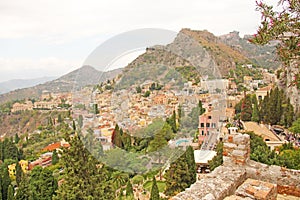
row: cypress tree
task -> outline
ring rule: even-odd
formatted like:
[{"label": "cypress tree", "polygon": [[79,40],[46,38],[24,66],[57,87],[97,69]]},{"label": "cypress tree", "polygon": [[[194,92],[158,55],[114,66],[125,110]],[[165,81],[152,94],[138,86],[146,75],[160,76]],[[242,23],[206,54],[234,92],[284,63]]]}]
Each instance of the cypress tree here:
[{"label": "cypress tree", "polygon": [[194,157],[194,151],[192,147],[190,146],[189,145],[186,151],[186,159],[188,166],[188,172],[190,177],[189,186],[194,183],[196,182],[196,165]]},{"label": "cypress tree", "polygon": [[171,163],[169,168],[166,172],[164,176],[166,180],[166,189],[165,194],[171,196],[172,196],[180,192],[185,190],[189,185],[190,177],[189,178],[189,173],[187,173],[189,170],[188,165],[186,161],[186,157],[185,153],[181,156],[175,161]]},{"label": "cypress tree", "polygon": [[250,95],[245,95],[244,99],[242,100],[241,111],[241,120],[246,121],[250,121],[252,116],[252,104]]},{"label": "cypress tree", "polygon": [[76,131],[76,125],[74,120],[73,119],[72,125],[73,131]]},{"label": "cypress tree", "polygon": [[252,113],[251,121],[258,122],[259,122],[259,112],[257,103],[254,103]]},{"label": "cypress tree", "polygon": [[7,199],[9,185],[11,184],[11,180],[10,179],[8,170],[7,165],[4,165],[2,179],[2,199],[5,200]]},{"label": "cypress tree", "polygon": [[123,131],[121,128],[120,130],[118,124],[116,124],[115,129],[112,135],[112,142],[114,145],[115,146],[121,148],[123,148],[122,135]]},{"label": "cypress tree", "polygon": [[153,177],[152,186],[150,200],[158,200],[160,199],[159,192],[156,180],[154,176]]},{"label": "cypress tree", "polygon": [[8,190],[7,200],[14,200],[14,193],[12,185],[9,185]]},{"label": "cypress tree", "polygon": [[18,144],[20,140],[20,139],[17,133],[15,135],[15,144]]},{"label": "cypress tree", "polygon": [[23,174],[23,171],[20,164],[18,163],[20,162],[16,162],[16,182],[19,187],[19,183],[20,184]]},{"label": "cypress tree", "polygon": [[53,152],[52,157],[52,164],[54,165],[58,163],[59,161],[58,152],[57,154],[56,148]]}]

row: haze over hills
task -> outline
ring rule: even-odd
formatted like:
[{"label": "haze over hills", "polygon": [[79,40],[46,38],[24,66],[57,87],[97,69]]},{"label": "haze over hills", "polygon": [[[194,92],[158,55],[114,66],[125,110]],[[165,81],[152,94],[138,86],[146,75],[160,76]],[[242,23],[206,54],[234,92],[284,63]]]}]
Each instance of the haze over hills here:
[{"label": "haze over hills", "polygon": [[[221,78],[227,75],[230,69],[235,69],[237,64],[253,64],[262,67],[277,69],[278,63],[271,61],[275,56],[275,45],[270,45],[266,47],[257,46],[249,43],[246,38],[240,38],[237,32],[232,32],[227,35],[218,37],[207,31],[202,31],[187,29],[182,29],[171,44],[164,46],[149,47],[145,53],[141,55],[125,67],[123,75],[126,73],[126,85],[134,84],[136,80],[144,76],[144,79],[138,81],[144,81],[151,77],[164,78],[163,75],[166,76],[171,68],[184,75],[187,80],[196,78],[199,79],[199,77],[193,77],[192,73],[187,73],[187,67],[193,71],[197,70],[199,75],[207,75],[208,77]],[[37,98],[43,90],[47,90],[51,92],[62,92],[71,91],[76,85],[76,90],[87,85],[93,85],[105,80],[113,78],[123,71],[118,69],[107,72],[100,72],[90,66],[83,66],[83,67],[52,81],[32,87],[24,89],[20,89],[4,94],[0,95],[0,103],[17,99],[32,98]],[[157,69],[154,69],[156,65],[161,67]],[[169,68],[160,68],[165,65]],[[129,70],[133,73],[128,74]]]},{"label": "haze over hills", "polygon": [[40,77],[42,78],[28,79],[14,79],[6,81],[0,83],[0,94],[6,93],[14,90],[19,89],[30,87],[32,87],[36,85],[45,83],[46,82],[51,81],[57,78],[58,77]]},{"label": "haze over hills", "polygon": [[46,82],[47,83],[37,85],[33,87],[19,89],[0,95],[0,103],[2,103],[13,100],[29,98],[37,98],[41,95],[42,91],[47,90],[51,92],[71,92],[75,87],[79,88],[88,85],[94,85],[102,81],[113,78],[117,75],[123,70],[117,69],[111,71],[105,72],[101,72],[90,66],[84,66],[80,68],[58,78],[54,80]]}]

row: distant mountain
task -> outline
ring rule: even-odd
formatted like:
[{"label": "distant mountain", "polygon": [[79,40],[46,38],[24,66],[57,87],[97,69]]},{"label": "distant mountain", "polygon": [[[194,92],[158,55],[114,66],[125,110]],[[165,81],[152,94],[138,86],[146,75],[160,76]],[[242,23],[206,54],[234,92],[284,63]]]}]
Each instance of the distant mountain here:
[{"label": "distant mountain", "polygon": [[42,78],[28,79],[14,79],[3,82],[0,83],[0,94],[6,93],[14,90],[19,89],[36,86],[36,85],[45,83],[46,82],[51,81],[57,78],[58,77],[40,77]]},{"label": "distant mountain", "polygon": [[117,69],[107,72],[101,72],[90,66],[84,66],[67,74],[57,79],[47,82],[43,84],[35,85],[37,86],[21,89],[19,89],[0,95],[0,103],[2,103],[13,100],[29,98],[38,98],[42,93],[42,91],[46,90],[52,92],[70,92],[75,89],[78,89],[87,85],[94,85],[102,81],[105,81],[109,79],[112,79],[120,73],[121,73],[122,69]]},{"label": "distant mountain", "polygon": [[245,39],[240,38],[238,33],[234,32],[224,36],[218,37],[207,31],[202,31],[187,29],[182,29],[172,43],[165,46],[159,45],[147,48],[145,53],[141,55],[124,68],[123,79],[119,85],[120,89],[125,88],[132,85],[141,84],[149,79],[163,83],[168,83],[174,78],[176,79],[183,78],[190,81],[198,82],[200,75],[209,79],[221,78],[227,76],[229,71],[235,69],[236,65],[249,64],[258,65],[262,67],[270,67],[275,68],[279,67],[273,62],[267,66],[262,61],[269,62],[275,55],[273,51],[275,48],[274,46],[262,47],[251,44]]},{"label": "distant mountain", "polygon": [[244,55],[254,64],[260,66],[264,68],[272,69],[276,69],[280,66],[280,62],[278,60],[276,53],[276,48],[277,42],[275,41],[270,43],[263,46],[250,43],[248,40],[252,38],[254,36],[249,35],[245,35],[243,39],[239,36],[239,32],[235,31],[234,31],[227,34],[219,37],[222,42]]}]

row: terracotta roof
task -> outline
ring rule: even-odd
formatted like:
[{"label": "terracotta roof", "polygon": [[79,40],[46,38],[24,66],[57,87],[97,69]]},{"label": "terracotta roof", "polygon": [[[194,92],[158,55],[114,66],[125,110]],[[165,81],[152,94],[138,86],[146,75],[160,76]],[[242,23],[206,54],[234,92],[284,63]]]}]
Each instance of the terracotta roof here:
[{"label": "terracotta roof", "polygon": [[43,147],[43,151],[54,151],[54,150],[59,148],[62,147],[68,147],[71,145],[67,143],[61,144],[61,142],[57,142],[52,144],[51,144],[47,146],[44,148]]}]

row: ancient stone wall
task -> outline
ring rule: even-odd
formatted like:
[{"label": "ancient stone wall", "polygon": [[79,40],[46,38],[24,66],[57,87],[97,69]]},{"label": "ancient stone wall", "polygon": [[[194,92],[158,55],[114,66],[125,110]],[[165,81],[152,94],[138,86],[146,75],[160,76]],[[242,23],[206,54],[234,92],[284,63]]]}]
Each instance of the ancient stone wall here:
[{"label": "ancient stone wall", "polygon": [[244,166],[250,159],[250,136],[246,134],[229,134],[224,137],[223,152],[223,156],[224,166],[230,166],[235,165]]},{"label": "ancient stone wall", "polygon": [[288,169],[278,166],[273,166],[275,165],[270,166],[260,163],[253,161],[249,161],[247,164],[246,169],[247,177],[250,178],[263,181],[268,182],[275,184],[277,184],[277,189],[279,194],[286,194],[295,196],[300,197],[300,170],[294,170]]},{"label": "ancient stone wall", "polygon": [[[175,200],[220,200],[231,195],[232,199],[236,197],[238,199],[243,198],[239,192],[238,188],[249,178],[263,182],[271,183],[275,186],[270,188],[270,192],[266,193],[263,189],[256,194],[261,195],[261,199],[274,199],[278,193],[281,194],[286,194],[300,197],[300,170],[291,170],[276,166],[270,166],[250,160],[250,139],[249,135],[237,133],[237,134],[226,135],[224,139],[223,156],[224,164],[202,178],[195,183],[189,188],[170,199]],[[254,194],[252,198],[247,196],[246,199],[255,199]]]}]

